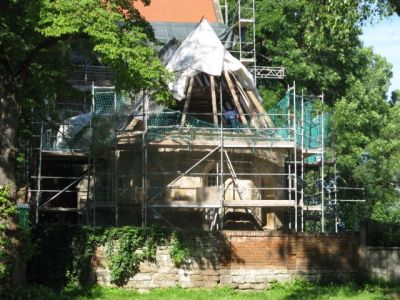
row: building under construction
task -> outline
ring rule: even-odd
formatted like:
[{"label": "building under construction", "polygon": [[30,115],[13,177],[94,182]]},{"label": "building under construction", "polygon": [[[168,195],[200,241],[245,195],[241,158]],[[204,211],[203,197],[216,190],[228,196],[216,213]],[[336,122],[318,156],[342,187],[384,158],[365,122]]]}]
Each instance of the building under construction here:
[{"label": "building under construction", "polygon": [[[257,79],[280,79],[284,77],[284,68],[256,66],[255,38],[244,31],[255,24],[254,2],[244,8],[238,0],[238,19],[230,21],[233,25],[228,29],[227,13],[224,21],[218,1],[211,1],[216,17],[216,22],[211,24],[205,18],[196,25],[166,25],[162,32],[160,22],[152,22],[164,36],[164,44],[160,52],[160,58],[175,78],[169,87],[177,103],[171,108],[154,103],[149,90],[135,95],[117,94],[110,84],[113,74],[102,66],[85,65],[71,76],[73,85],[84,92],[85,99],[58,105],[44,120],[34,123],[37,130],[31,149],[30,202],[35,214],[35,222],[59,222],[85,224],[96,226],[145,225],[175,226],[183,228],[224,229],[283,230],[303,231],[310,221],[321,231],[325,230],[327,205],[335,200],[336,186],[327,195],[324,151],[327,139],[328,115],[323,112],[324,96],[307,96],[297,91],[294,83],[275,107],[265,109],[256,88]],[[171,39],[168,29],[191,28],[184,37]],[[309,181],[312,172],[312,186],[304,184]],[[236,38],[228,40],[229,32]],[[201,18],[208,15],[200,11]]]}]

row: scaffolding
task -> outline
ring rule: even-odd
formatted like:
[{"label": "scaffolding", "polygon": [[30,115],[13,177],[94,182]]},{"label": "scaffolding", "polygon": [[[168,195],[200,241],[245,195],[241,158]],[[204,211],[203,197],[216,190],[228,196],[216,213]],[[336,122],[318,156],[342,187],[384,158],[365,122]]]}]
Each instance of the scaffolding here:
[{"label": "scaffolding", "polygon": [[[237,85],[234,89],[229,86],[228,79],[221,76],[210,79],[210,93],[216,112],[190,112],[190,92],[183,108],[174,110],[166,108],[150,109],[151,103],[144,93],[139,101],[118,96],[112,87],[92,87],[92,103],[90,112],[71,117],[65,111],[59,111],[63,118],[61,123],[41,122],[37,175],[31,177],[37,182],[32,190],[36,205],[36,222],[39,222],[41,212],[79,213],[79,223],[94,225],[119,225],[129,223],[140,223],[144,226],[155,223],[161,223],[177,226],[174,212],[188,214],[193,210],[205,221],[202,226],[211,229],[222,229],[227,224],[226,218],[247,218],[255,230],[266,226],[266,216],[277,210],[283,215],[281,222],[286,223],[289,230],[304,231],[304,215],[311,211],[320,213],[321,231],[324,231],[324,193],[320,195],[319,203],[309,201],[304,191],[304,175],[308,166],[320,166],[320,181],[324,182],[324,148],[327,126],[326,115],[312,103],[323,100],[323,96],[313,97],[298,96],[294,85],[274,108],[262,113],[256,109],[257,104],[249,105],[255,110],[249,113],[242,111],[236,125],[232,126],[227,118],[226,99],[236,94],[239,103],[251,102],[251,97]],[[68,166],[76,163],[74,176],[54,175],[45,174],[43,166],[50,158]],[[45,179],[64,183],[57,189],[46,189]],[[70,197],[57,205],[57,199],[68,193],[76,195],[73,201]],[[128,221],[120,221],[121,211],[135,216]],[[268,165],[274,159],[278,167],[269,171]],[[169,161],[161,169],[159,161]],[[265,126],[271,120],[274,126]],[[317,155],[317,161],[309,162]]]},{"label": "scaffolding", "polygon": [[[297,95],[295,83],[273,109],[265,111],[254,91],[245,90],[233,74],[226,73],[218,77],[200,73],[190,79],[185,101],[172,109],[155,105],[145,92],[132,97],[118,95],[112,87],[91,85],[91,105],[85,100],[83,109],[73,110],[66,105],[59,108],[57,114],[50,113],[35,125],[39,132],[33,148],[37,158],[35,173],[31,178],[30,189],[34,203],[36,223],[49,214],[75,214],[75,222],[94,226],[127,224],[183,226],[181,222],[196,224],[210,230],[221,229],[241,223],[254,229],[275,229],[281,225],[289,230],[304,231],[306,222],[311,217],[316,218],[320,231],[325,232],[326,215],[326,201],[332,202],[332,194],[337,203],[337,189],[329,190],[327,198],[325,161],[329,115],[324,112],[324,95],[316,96]],[[257,67],[255,47],[255,12],[254,1],[246,1],[245,6],[238,0],[238,20],[233,20],[239,36],[238,53],[234,47],[231,52],[247,65],[256,78],[284,78],[284,68]],[[88,90],[88,69],[86,65],[84,81],[80,83],[81,89]],[[310,187],[305,186],[310,170],[315,174]],[[47,167],[55,162],[63,167]],[[107,73],[102,79],[113,75]]]},{"label": "scaffolding", "polygon": [[[227,0],[225,0],[221,6],[223,10],[224,20],[225,24],[229,26],[237,40],[233,44],[229,51],[243,64],[245,65],[253,76],[255,82],[257,85],[257,80],[262,79],[284,79],[285,75],[285,69],[281,67],[261,66],[257,64],[256,39],[256,11],[255,0],[248,1],[241,0],[237,0],[235,8],[231,10],[235,12],[230,16],[229,8]],[[230,40],[224,42],[230,44],[232,44]]]}]

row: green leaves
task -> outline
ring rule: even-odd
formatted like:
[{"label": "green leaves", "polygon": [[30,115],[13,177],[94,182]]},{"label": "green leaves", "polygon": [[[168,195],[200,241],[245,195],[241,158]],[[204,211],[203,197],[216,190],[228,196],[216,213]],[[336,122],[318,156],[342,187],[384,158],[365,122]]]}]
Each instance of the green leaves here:
[{"label": "green leaves", "polygon": [[143,229],[135,227],[122,227],[120,228],[113,228],[105,230],[104,240],[106,249],[108,264],[111,276],[111,282],[119,286],[121,286],[125,284],[131,276],[135,275],[138,271],[140,262],[147,261],[153,261],[155,258],[157,244],[162,240],[164,236],[155,230],[149,229]]},{"label": "green leaves", "polygon": [[33,101],[40,103],[45,99],[52,100],[58,95],[63,94],[66,89],[66,79],[65,74],[67,70],[73,68],[71,57],[76,54],[82,55],[93,62],[100,62],[106,65],[115,72],[115,84],[120,91],[135,92],[146,90],[151,91],[156,99],[160,101],[168,101],[167,88],[168,73],[158,59],[154,46],[152,29],[128,0],[109,1],[87,0],[73,0],[69,1],[57,0],[41,0],[39,1],[10,1],[0,4],[1,15],[0,20],[0,58],[6,68],[2,72],[8,71],[8,75],[16,81],[19,85],[17,101],[23,106]]},{"label": "green leaves", "polygon": [[137,92],[143,89],[153,90],[159,99],[164,100],[168,74],[158,59],[155,50],[151,47],[152,33],[149,26],[140,16],[130,1],[107,1],[87,0],[57,1],[43,0],[40,13],[41,17],[36,30],[49,38],[67,39],[70,44],[64,44],[68,47],[72,46],[76,39],[82,39],[91,41],[86,46],[91,46],[99,61],[116,71],[116,85],[121,90]]},{"label": "green leaves", "polygon": [[178,267],[182,267],[180,268],[187,266],[191,257],[191,249],[189,244],[185,238],[183,232],[178,230],[176,230],[172,233],[170,241],[170,251],[171,259],[175,266]]},{"label": "green leaves", "polygon": [[[300,0],[286,1],[256,0],[256,39],[259,65],[285,66],[287,76],[283,82],[267,80],[261,90],[265,106],[269,108],[274,105],[285,91],[286,85],[296,81],[296,86],[299,90],[303,89],[305,94],[325,94],[326,103],[333,108],[333,126],[329,129],[338,159],[339,172],[344,185],[350,187],[365,187],[366,191],[363,197],[367,199],[367,203],[358,205],[342,205],[342,214],[345,220],[350,220],[354,214],[359,218],[370,217],[379,218],[386,216],[391,220],[395,219],[393,215],[395,199],[399,197],[392,179],[399,170],[394,150],[400,138],[397,124],[390,108],[386,101],[386,94],[392,74],[390,64],[383,58],[373,53],[372,49],[363,48],[359,38],[362,26],[368,18],[390,14],[390,1],[382,0],[312,1]],[[375,163],[361,164],[361,155],[368,151],[375,159]],[[345,196],[351,199],[359,195],[349,194]]]},{"label": "green leaves", "polygon": [[7,234],[7,230],[8,232],[10,222],[17,212],[17,208],[15,204],[11,201],[9,193],[9,188],[6,186],[0,186],[0,284],[8,280],[10,276],[12,268],[12,257],[11,252],[13,249],[11,238]]}]

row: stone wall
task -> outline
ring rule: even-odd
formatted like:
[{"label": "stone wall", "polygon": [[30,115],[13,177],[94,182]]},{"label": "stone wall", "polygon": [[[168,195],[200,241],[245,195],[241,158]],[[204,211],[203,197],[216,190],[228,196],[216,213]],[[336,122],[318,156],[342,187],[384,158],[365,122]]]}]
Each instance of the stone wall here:
[{"label": "stone wall", "polygon": [[381,278],[387,280],[400,282],[400,247],[364,247],[361,252],[361,262],[367,273],[371,279],[376,278]]},{"label": "stone wall", "polygon": [[[139,272],[127,282],[126,287],[142,289],[179,286],[184,287],[209,287],[229,285],[242,289],[265,289],[271,281],[287,281],[299,277],[309,279],[348,277],[357,274],[359,262],[358,260],[359,242],[358,236],[349,235],[288,234],[265,232],[241,231],[226,231],[215,237],[194,238],[194,258],[186,268],[177,268],[172,264],[168,246],[157,247],[156,262],[152,263],[145,262],[140,265]],[[98,248],[94,266],[98,284],[103,285],[110,285],[110,279],[103,248]]]}]

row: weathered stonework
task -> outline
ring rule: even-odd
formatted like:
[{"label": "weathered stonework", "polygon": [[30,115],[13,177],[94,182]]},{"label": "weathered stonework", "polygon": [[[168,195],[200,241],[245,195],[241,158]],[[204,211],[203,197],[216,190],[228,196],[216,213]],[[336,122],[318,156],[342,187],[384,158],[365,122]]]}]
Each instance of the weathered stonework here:
[{"label": "weathered stonework", "polygon": [[[126,288],[145,289],[180,286],[185,288],[225,286],[232,286],[239,289],[266,289],[272,281],[286,282],[298,277],[313,280],[329,277],[344,278],[357,274],[359,264],[358,259],[359,245],[357,236],[346,235],[290,234],[264,232],[226,231],[218,237],[200,238],[192,238],[198,244],[193,259],[187,268],[176,268],[173,264],[167,246],[157,247],[155,263],[146,262],[140,263],[139,272],[127,281]],[[107,266],[103,248],[99,248],[96,253],[94,268],[98,285],[110,285],[110,276]]]}]

